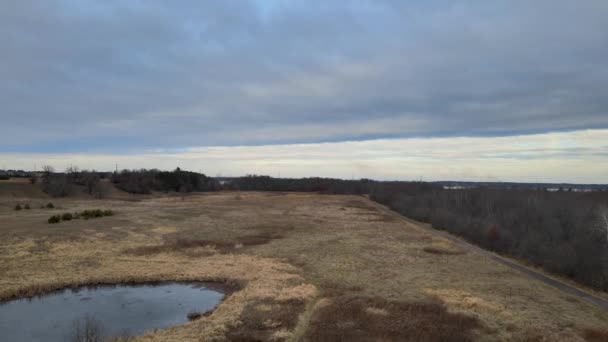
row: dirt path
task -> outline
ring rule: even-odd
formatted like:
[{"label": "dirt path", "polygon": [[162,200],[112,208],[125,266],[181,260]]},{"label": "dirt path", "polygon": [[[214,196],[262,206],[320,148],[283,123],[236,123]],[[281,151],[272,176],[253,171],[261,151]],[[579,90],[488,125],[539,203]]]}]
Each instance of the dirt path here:
[{"label": "dirt path", "polygon": [[505,258],[467,242],[447,232],[434,229],[428,224],[417,222],[399,214],[380,204],[370,200],[373,205],[380,210],[404,222],[415,225],[425,230],[434,235],[444,238],[469,251],[488,258],[520,272],[534,279],[542,282],[548,285],[558,289],[565,293],[602,308],[608,311],[608,300],[599,297],[579,289],[555,278],[550,277],[542,273]]}]

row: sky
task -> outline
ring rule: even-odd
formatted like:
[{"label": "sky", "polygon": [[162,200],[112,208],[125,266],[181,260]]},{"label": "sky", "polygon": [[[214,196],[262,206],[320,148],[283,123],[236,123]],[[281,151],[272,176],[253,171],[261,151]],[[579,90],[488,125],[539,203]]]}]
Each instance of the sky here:
[{"label": "sky", "polygon": [[334,0],[178,1],[0,0],[0,168],[32,168],[48,163],[60,169],[71,164],[99,170],[148,167],[172,169],[178,166],[212,175],[266,174],[285,177],[320,176],[348,178],[608,183],[608,4],[605,0],[463,1]]}]

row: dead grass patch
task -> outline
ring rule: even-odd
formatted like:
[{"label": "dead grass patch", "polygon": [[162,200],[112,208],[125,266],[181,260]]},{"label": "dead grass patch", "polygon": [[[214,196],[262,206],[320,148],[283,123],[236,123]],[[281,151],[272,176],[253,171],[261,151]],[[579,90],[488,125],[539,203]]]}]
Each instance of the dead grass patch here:
[{"label": "dead grass patch", "polygon": [[380,210],[371,204],[366,200],[350,200],[345,203],[346,207],[350,208],[361,209],[370,211],[374,212],[378,212]]},{"label": "dead grass patch", "polygon": [[460,250],[452,250],[439,247],[432,246],[428,246],[423,248],[423,252],[424,251],[431,254],[444,255],[455,255],[464,254],[464,251]]},{"label": "dead grass patch", "polygon": [[322,284],[322,295],[328,297],[336,297],[342,295],[359,293],[364,289],[359,285],[352,285],[334,282],[327,281]]},{"label": "dead grass patch", "polygon": [[424,292],[438,299],[452,308],[457,308],[461,310],[490,313],[494,315],[498,314],[504,317],[512,317],[513,315],[504,305],[491,301],[491,297],[487,300],[474,295],[466,291],[455,289],[429,289]]},{"label": "dead grass patch", "polygon": [[458,341],[474,341],[474,330],[482,327],[477,318],[458,313],[450,313],[442,303],[431,301],[405,302],[390,301],[383,298],[339,297],[333,299],[331,303],[319,309],[312,319],[304,339],[310,341]]},{"label": "dead grass patch", "polygon": [[238,323],[231,327],[226,337],[231,341],[284,341],[293,335],[291,332],[295,327],[298,321],[298,317],[303,311],[305,307],[305,303],[299,300],[277,301],[270,299],[266,299],[247,304],[239,317]]},{"label": "dead grass patch", "polygon": [[435,241],[431,245],[423,247],[422,250],[427,253],[438,255],[458,255],[465,254],[465,251],[446,241]]},{"label": "dead grass patch", "polygon": [[[273,240],[283,238],[282,235],[274,233],[259,233],[261,234],[249,235],[240,237],[231,242],[200,239],[181,239],[169,240],[159,245],[144,246],[127,249],[124,253],[139,256],[143,256],[164,253],[176,252],[191,255],[195,254],[206,255],[215,251],[222,254],[230,253],[242,248],[252,246],[267,244]],[[193,249],[198,249],[198,251],[193,251]]]},{"label": "dead grass patch", "polygon": [[588,328],[583,330],[583,336],[586,341],[591,342],[607,342],[608,340],[608,329],[590,328]]}]

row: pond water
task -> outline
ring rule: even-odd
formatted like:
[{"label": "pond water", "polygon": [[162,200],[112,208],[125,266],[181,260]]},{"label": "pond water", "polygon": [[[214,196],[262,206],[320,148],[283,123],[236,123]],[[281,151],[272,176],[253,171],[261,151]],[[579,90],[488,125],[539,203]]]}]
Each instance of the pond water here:
[{"label": "pond water", "polygon": [[223,300],[223,292],[209,289],[198,283],[163,283],[155,285],[128,285],[108,286],[62,290],[43,296],[30,299],[19,299],[0,304],[0,340],[16,342],[25,341],[43,341],[47,342],[68,341],[73,333],[75,325],[84,321],[86,316],[100,324],[104,333],[109,336],[139,335],[151,330],[164,328],[188,322],[187,314],[194,311],[202,313],[212,310]]}]

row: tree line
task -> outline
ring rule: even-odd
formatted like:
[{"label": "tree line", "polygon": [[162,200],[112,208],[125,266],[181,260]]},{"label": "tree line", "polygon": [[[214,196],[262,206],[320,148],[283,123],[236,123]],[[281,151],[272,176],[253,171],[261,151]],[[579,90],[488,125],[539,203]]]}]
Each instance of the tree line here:
[{"label": "tree line", "polygon": [[161,171],[156,169],[124,170],[120,172],[116,172],[111,175],[111,180],[118,189],[132,193],[146,194],[155,191],[167,192],[172,191],[184,193],[208,191],[216,191],[220,189],[219,184],[216,180],[201,173],[181,170],[178,166],[174,171]]},{"label": "tree line", "polygon": [[[104,196],[107,188],[101,181],[105,179],[114,184],[116,188],[130,193],[147,194],[153,191],[167,192],[172,191],[186,193],[197,191],[215,191],[220,189],[219,184],[216,180],[201,173],[186,171],[177,168],[172,171],[162,171],[155,169],[123,170],[119,172],[101,172],[85,170],[81,170],[74,166],[69,167],[63,172],[56,172],[52,166],[44,166],[41,178],[42,190],[53,197],[64,197],[80,191],[99,198]],[[31,182],[36,183],[38,178],[32,177]]]},{"label": "tree line", "polygon": [[372,180],[365,179],[357,180],[347,180],[331,178],[321,178],[317,177],[305,178],[274,178],[269,176],[257,175],[250,175],[243,177],[233,178],[222,187],[227,190],[260,191],[304,192],[316,192],[328,194],[364,194],[369,193]]}]

